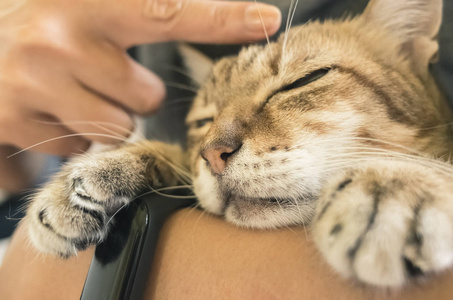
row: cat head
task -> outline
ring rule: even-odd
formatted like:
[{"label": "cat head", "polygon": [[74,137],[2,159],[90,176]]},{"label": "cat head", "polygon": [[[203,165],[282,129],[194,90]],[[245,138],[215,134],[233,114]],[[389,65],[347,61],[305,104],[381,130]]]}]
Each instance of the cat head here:
[{"label": "cat head", "polygon": [[411,150],[439,156],[445,151],[445,129],[424,130],[429,127],[448,122],[449,118],[445,104],[428,70],[428,65],[436,59],[438,45],[436,39],[440,24],[442,4],[440,0],[372,0],[361,16],[338,21],[312,22],[292,29],[280,37],[277,42],[262,46],[251,46],[242,50],[238,56],[221,59],[212,67],[204,68],[210,72],[197,95],[187,118],[189,128],[188,143],[191,159],[195,191],[202,207],[213,213],[224,215],[231,222],[245,226],[267,228],[309,221],[314,210],[314,202],[328,177],[361,161]]}]

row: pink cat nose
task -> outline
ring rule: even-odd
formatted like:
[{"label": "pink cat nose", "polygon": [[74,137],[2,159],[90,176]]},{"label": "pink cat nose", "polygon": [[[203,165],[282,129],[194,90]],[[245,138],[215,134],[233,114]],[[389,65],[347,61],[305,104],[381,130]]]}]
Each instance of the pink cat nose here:
[{"label": "pink cat nose", "polygon": [[212,147],[209,147],[202,150],[201,153],[202,158],[208,162],[212,171],[217,174],[221,174],[224,170],[228,163],[232,154],[233,154],[238,150],[231,147],[225,146],[216,146]]}]

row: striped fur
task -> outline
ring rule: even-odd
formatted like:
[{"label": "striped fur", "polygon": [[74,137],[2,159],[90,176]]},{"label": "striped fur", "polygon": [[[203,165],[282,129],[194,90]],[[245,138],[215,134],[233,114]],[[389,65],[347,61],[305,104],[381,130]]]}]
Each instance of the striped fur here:
[{"label": "striped fur", "polygon": [[[263,46],[251,46],[242,50],[238,56],[220,59],[207,74],[197,74],[196,78],[206,77],[188,115],[188,146],[185,154],[179,147],[153,142],[147,142],[77,159],[67,165],[32,201],[25,221],[29,224],[30,238],[39,249],[66,257],[105,237],[108,227],[106,220],[142,190],[184,183],[187,179],[184,169],[190,169],[194,190],[203,208],[241,227],[267,228],[311,223],[315,241],[328,262],[342,275],[373,285],[387,287],[400,286],[414,277],[442,270],[453,265],[453,202],[452,169],[448,159],[452,149],[451,116],[445,100],[428,71],[428,64],[434,60],[437,52],[436,33],[439,25],[441,1],[419,0],[402,1],[373,0],[362,16],[338,21],[313,22],[292,29],[276,42]],[[225,166],[221,171],[214,168],[206,153],[218,148],[235,150],[221,153]]]}]

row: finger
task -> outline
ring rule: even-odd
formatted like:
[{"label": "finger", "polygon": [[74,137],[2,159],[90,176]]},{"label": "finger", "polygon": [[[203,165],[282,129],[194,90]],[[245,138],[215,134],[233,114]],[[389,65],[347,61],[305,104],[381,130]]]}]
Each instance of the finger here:
[{"label": "finger", "polygon": [[2,118],[2,126],[10,132],[15,132],[15,135],[1,136],[0,138],[5,144],[9,144],[17,147],[21,149],[29,149],[35,151],[54,155],[67,156],[84,152],[89,147],[90,142],[82,137],[78,136],[74,136],[74,132],[70,131],[64,126],[54,126],[39,122],[36,116],[30,117],[30,114],[18,113],[10,111],[8,118]]},{"label": "finger", "polygon": [[278,31],[281,21],[281,14],[278,8],[270,5],[246,2],[209,1],[197,0],[125,0],[112,9],[111,4],[108,8],[113,14],[109,14],[104,23],[104,32],[111,33],[111,38],[127,46],[144,43],[158,42],[172,40],[181,40],[205,43],[236,43],[259,39],[263,39],[267,34],[271,35]]},{"label": "finger", "polygon": [[[14,96],[15,100],[9,104],[10,109],[14,111],[22,111],[23,116],[17,112],[16,117],[25,118],[25,111],[38,112],[55,117],[65,126],[75,133],[79,133],[88,140],[104,143],[119,143],[129,136],[134,126],[129,114],[122,108],[96,92],[83,86],[73,78],[65,74],[57,77],[60,80],[56,83],[51,81],[45,85],[40,82],[33,82],[26,84],[19,95]],[[11,115],[7,113],[2,114],[1,112],[8,112],[8,107],[4,110],[0,110],[0,122],[4,119],[10,119]]]},{"label": "finger", "polygon": [[82,64],[75,65],[73,69],[74,76],[81,81],[84,85],[97,92],[107,97],[128,110],[141,115],[147,114],[155,111],[160,106],[165,94],[165,88],[161,80],[155,75],[134,61],[124,52],[116,48],[104,45],[90,52],[90,57],[86,57],[86,61]]},{"label": "finger", "polygon": [[[81,86],[76,86],[74,82],[74,85],[61,90],[55,90],[56,94],[49,95],[49,99],[44,99],[35,102],[39,103],[49,102],[46,112],[54,116],[60,120],[62,124],[74,132],[80,134],[87,139],[93,141],[110,144],[123,142],[125,138],[129,136],[134,126],[130,116],[125,110],[109,101],[109,100],[98,95],[94,92],[86,89]],[[45,108],[40,106],[33,107],[38,111]]]},{"label": "finger", "polygon": [[83,89],[78,89],[66,100],[70,103],[66,109],[60,109],[55,110],[55,116],[59,118],[63,124],[73,131],[92,141],[109,144],[115,144],[123,142],[130,134],[134,126],[131,118],[128,113],[118,106],[111,103],[106,99],[100,97],[94,93]]},{"label": "finger", "polygon": [[25,166],[23,157],[9,157],[21,149],[12,146],[0,145],[0,188],[7,192],[11,193],[15,193],[19,192],[24,189],[30,187],[32,183],[32,177],[30,173],[29,166]]}]

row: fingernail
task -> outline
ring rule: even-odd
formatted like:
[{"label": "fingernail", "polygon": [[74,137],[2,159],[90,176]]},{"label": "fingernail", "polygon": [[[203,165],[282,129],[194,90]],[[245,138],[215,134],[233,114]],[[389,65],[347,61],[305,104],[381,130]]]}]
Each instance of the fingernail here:
[{"label": "fingernail", "polygon": [[259,31],[263,31],[263,26],[266,30],[271,31],[280,25],[281,19],[281,12],[277,7],[269,5],[261,4],[256,5],[251,5],[246,9],[245,14],[245,25],[248,30],[257,32]]},{"label": "fingernail", "polygon": [[144,16],[160,20],[166,20],[171,18],[177,14],[182,8],[183,4],[183,0],[147,0],[144,10]]}]

